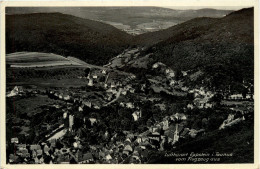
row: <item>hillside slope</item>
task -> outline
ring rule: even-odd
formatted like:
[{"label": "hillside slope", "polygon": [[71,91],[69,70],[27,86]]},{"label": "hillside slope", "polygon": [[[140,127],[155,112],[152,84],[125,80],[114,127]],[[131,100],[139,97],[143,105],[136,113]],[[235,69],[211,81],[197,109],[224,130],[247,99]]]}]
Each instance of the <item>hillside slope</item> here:
[{"label": "hillside slope", "polygon": [[189,32],[198,28],[200,29],[205,27],[218,21],[220,19],[216,18],[212,18],[202,17],[200,18],[195,18],[185,22],[169,28],[161,31],[151,32],[139,35],[134,37],[133,43],[137,45],[144,46],[150,46],[168,39],[168,38],[178,36],[185,30],[185,31]]},{"label": "hillside slope", "polygon": [[6,49],[7,53],[11,53],[23,51],[38,52],[53,53],[65,56],[73,56],[92,64],[102,65],[108,61],[112,57],[122,52],[128,45],[132,37],[126,33],[119,30],[109,25],[91,20],[83,19],[72,16],[59,13],[36,13],[32,14],[6,15]]},{"label": "hillside slope", "polygon": [[[254,28],[252,27],[253,21],[253,9],[244,9],[234,12],[233,12],[222,18],[198,17],[177,25],[161,31],[152,32],[139,35],[134,37],[134,43],[139,45],[146,46],[153,45],[157,43],[168,39],[169,38],[173,39],[176,41],[183,41],[189,39],[199,39],[200,36],[206,35],[208,38],[204,37],[199,40],[209,40],[209,38],[214,37],[212,40],[229,40],[225,37],[227,36],[232,39],[237,38],[247,38],[246,41],[252,42],[253,35],[250,31]],[[217,35],[216,38],[213,33]]]},{"label": "hillside slope", "polygon": [[206,76],[205,79],[210,79],[210,83],[218,87],[236,82],[242,83],[243,80],[248,81],[253,80],[254,60],[254,39],[253,8],[246,9],[243,9],[232,13],[223,18],[217,19],[202,18],[194,19],[161,32],[154,33],[149,35],[142,35],[144,36],[151,37],[143,40],[151,44],[156,43],[159,37],[167,38],[166,37],[168,33],[168,38],[150,47],[144,54],[144,55],[152,53],[153,60],[163,62],[175,70],[181,70],[200,69],[206,72]]}]

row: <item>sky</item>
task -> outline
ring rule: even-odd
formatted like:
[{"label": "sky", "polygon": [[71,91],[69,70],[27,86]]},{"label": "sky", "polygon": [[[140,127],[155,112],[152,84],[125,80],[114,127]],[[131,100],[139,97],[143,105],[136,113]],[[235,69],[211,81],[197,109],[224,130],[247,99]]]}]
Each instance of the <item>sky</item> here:
[{"label": "sky", "polygon": [[238,10],[243,8],[247,8],[251,6],[161,6],[161,7],[173,9],[187,10],[190,9],[198,9],[209,8],[216,9],[231,10]]}]

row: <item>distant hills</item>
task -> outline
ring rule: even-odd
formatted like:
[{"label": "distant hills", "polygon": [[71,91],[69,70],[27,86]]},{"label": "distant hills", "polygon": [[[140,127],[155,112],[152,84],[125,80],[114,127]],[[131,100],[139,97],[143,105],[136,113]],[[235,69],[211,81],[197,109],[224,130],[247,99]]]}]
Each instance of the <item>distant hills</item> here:
[{"label": "distant hills", "polygon": [[158,7],[50,7],[52,8],[44,7],[33,7],[15,8],[6,8],[7,14],[14,14],[37,13],[59,12],[61,13],[76,16],[81,18],[94,20],[103,22],[112,25],[120,30],[124,30],[132,34],[137,34],[156,31],[170,27],[194,18],[201,17],[222,17],[233,11],[229,10],[204,9],[194,10],[181,10],[173,9]]},{"label": "distant hills", "polygon": [[[218,18],[201,17],[195,18],[183,23],[169,28],[161,31],[146,33],[135,37],[135,44],[143,45],[145,46],[158,43],[158,42],[163,41],[170,38],[174,41],[183,41],[188,39],[199,40],[205,42],[205,40],[220,41],[229,41],[232,39],[235,41],[242,41],[253,42],[253,9],[244,9],[228,14],[226,17]],[[227,36],[230,39],[226,39]],[[241,37],[243,39],[237,39]]]},{"label": "distant hills", "polygon": [[[217,21],[219,19],[214,18],[210,18],[202,17],[203,18],[198,18],[192,19],[183,23],[177,25],[161,31],[151,32],[139,35],[134,37],[134,41],[133,43],[140,46],[150,46],[166,40],[170,38],[173,38],[179,36],[185,31],[190,31],[190,35],[192,35],[193,32],[191,32],[192,30],[195,31],[200,31],[200,30],[196,28],[201,28],[206,27],[211,24]],[[180,38],[179,37],[179,41],[185,40],[184,39],[183,35],[180,40]]]},{"label": "distant hills", "polygon": [[[253,8],[248,8],[233,12],[221,18],[198,17],[174,26],[164,30],[147,33],[141,35],[135,36],[130,35],[110,25],[96,21],[80,18],[70,15],[58,13],[44,13],[24,14],[6,15],[6,37],[7,53],[23,51],[53,53],[65,56],[73,56],[88,63],[98,65],[105,65],[112,58],[123,52],[125,49],[135,47],[145,47],[138,57],[149,55],[155,62],[163,62],[174,70],[200,70],[204,72],[204,76],[198,80],[205,83],[213,84],[218,87],[240,83],[253,80],[254,66],[254,19]],[[165,15],[175,10],[160,8],[149,8],[149,10],[164,11]],[[145,8],[135,8],[136,12],[143,10],[145,16]],[[203,9],[204,13],[210,13],[212,9]],[[113,8],[104,8],[105,13]],[[125,8],[124,11],[132,11],[132,8]],[[113,10],[123,10],[120,7]],[[92,8],[97,10],[99,8]]]},{"label": "distant hills", "polygon": [[113,26],[96,21],[79,18],[74,16],[57,13],[38,13],[34,14],[6,15],[6,52],[9,53],[24,51],[53,53],[65,56],[74,56],[86,62],[101,65],[105,64],[109,58],[113,57],[121,52],[128,47],[132,37],[128,34],[113,27]]}]

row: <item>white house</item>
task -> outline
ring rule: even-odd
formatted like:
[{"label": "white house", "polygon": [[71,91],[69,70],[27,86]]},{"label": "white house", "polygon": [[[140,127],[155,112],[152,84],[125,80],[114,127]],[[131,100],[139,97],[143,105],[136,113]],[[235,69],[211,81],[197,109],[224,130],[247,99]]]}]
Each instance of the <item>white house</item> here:
[{"label": "white house", "polygon": [[181,90],[184,91],[188,91],[190,89],[187,87],[181,87]]},{"label": "white house", "polygon": [[163,130],[167,130],[169,127],[169,121],[167,119],[163,121]]},{"label": "white house", "polygon": [[114,83],[111,83],[111,88],[112,88],[116,87]]},{"label": "white house", "polygon": [[253,98],[252,95],[248,94],[246,94],[246,99],[252,99]]},{"label": "white house", "polygon": [[165,72],[166,74],[170,73],[170,69],[166,69]]},{"label": "white house", "polygon": [[18,144],[19,142],[18,138],[11,138],[11,143],[15,143]]},{"label": "white house", "polygon": [[59,99],[63,99],[63,95],[61,93],[59,96]]},{"label": "white house", "polygon": [[83,101],[83,103],[84,105],[89,107],[90,109],[92,105],[93,104],[89,101]]},{"label": "white house", "polygon": [[153,64],[152,68],[155,69],[159,67],[159,65],[160,64],[156,63],[154,64]]},{"label": "white house", "polygon": [[134,107],[133,103],[129,102],[127,104],[126,102],[126,107],[129,108],[133,109]]},{"label": "white house", "polygon": [[90,122],[91,122],[91,126],[93,126],[95,122],[96,123],[97,122],[96,118],[89,118]]},{"label": "white house", "polygon": [[135,75],[131,75],[131,78],[134,79],[137,77]]},{"label": "white house", "polygon": [[212,108],[213,106],[213,104],[211,103],[206,103],[204,107],[207,108]]},{"label": "white house", "polygon": [[64,94],[63,99],[67,101],[70,100],[70,96],[69,95],[65,95]]},{"label": "white house", "polygon": [[89,79],[88,86],[93,86],[93,79]]},{"label": "white house", "polygon": [[230,95],[229,98],[230,99],[234,100],[238,100],[243,99],[243,95],[241,94],[232,94],[234,95]]},{"label": "white house", "polygon": [[106,74],[106,70],[104,68],[102,71],[102,74]]},{"label": "white house", "polygon": [[170,72],[168,76],[172,78],[175,77],[175,73],[174,72]]},{"label": "white house", "polygon": [[7,97],[11,97],[19,94],[20,91],[21,93],[22,89],[23,88],[16,86],[15,86],[13,90],[8,94],[7,93]]},{"label": "white house", "polygon": [[199,94],[204,96],[205,94],[206,96],[206,92],[202,89],[200,89],[199,92]]},{"label": "white house", "polygon": [[72,129],[72,127],[74,123],[74,116],[73,115],[69,115],[69,131],[73,130]]},{"label": "white house", "polygon": [[122,102],[120,102],[120,106],[123,107],[125,107],[125,104]]},{"label": "white house", "polygon": [[175,80],[171,80],[170,82],[170,86],[174,86],[176,82]]},{"label": "white house", "polygon": [[129,91],[131,92],[129,93],[134,93],[135,91],[134,87],[133,89],[132,87]]},{"label": "white house", "polygon": [[80,112],[84,111],[83,110],[83,109],[80,105],[78,108],[79,113]]},{"label": "white house", "polygon": [[93,108],[96,109],[100,109],[100,106],[98,105],[94,105]]},{"label": "white house", "polygon": [[181,71],[183,76],[187,76],[187,72],[185,71]]},{"label": "white house", "polygon": [[125,91],[124,89],[121,93],[121,94],[126,95],[127,93],[126,89]]},{"label": "white house", "polygon": [[63,114],[63,118],[66,119],[67,118],[67,114],[69,113],[65,112]]},{"label": "white house", "polygon": [[134,121],[137,121],[141,116],[141,111],[135,111],[132,115],[134,119]]}]

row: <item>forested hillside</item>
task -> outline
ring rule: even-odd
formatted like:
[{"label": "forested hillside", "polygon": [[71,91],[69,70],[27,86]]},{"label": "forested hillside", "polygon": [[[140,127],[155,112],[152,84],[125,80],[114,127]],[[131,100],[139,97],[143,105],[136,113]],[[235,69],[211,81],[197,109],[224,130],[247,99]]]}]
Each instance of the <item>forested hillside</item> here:
[{"label": "forested hillside", "polygon": [[128,45],[132,37],[128,34],[113,27],[113,26],[91,20],[83,19],[69,15],[58,13],[36,13],[32,14],[6,15],[6,49],[7,53],[19,52],[20,51],[40,52],[53,53],[65,56],[74,56],[89,63],[100,65],[104,64],[112,57],[122,52]]},{"label": "forested hillside", "polygon": [[175,70],[182,70],[199,69],[206,72],[204,79],[207,79],[217,87],[221,87],[234,82],[242,83],[243,80],[249,81],[253,79],[254,61],[254,39],[253,8],[247,8],[230,14],[220,19],[197,18],[176,26],[162,32],[154,33],[154,36],[151,35],[148,43],[153,43],[158,41],[158,37],[162,37],[168,35],[169,38],[151,46],[144,54],[151,53],[153,54],[153,60],[163,62]]}]

